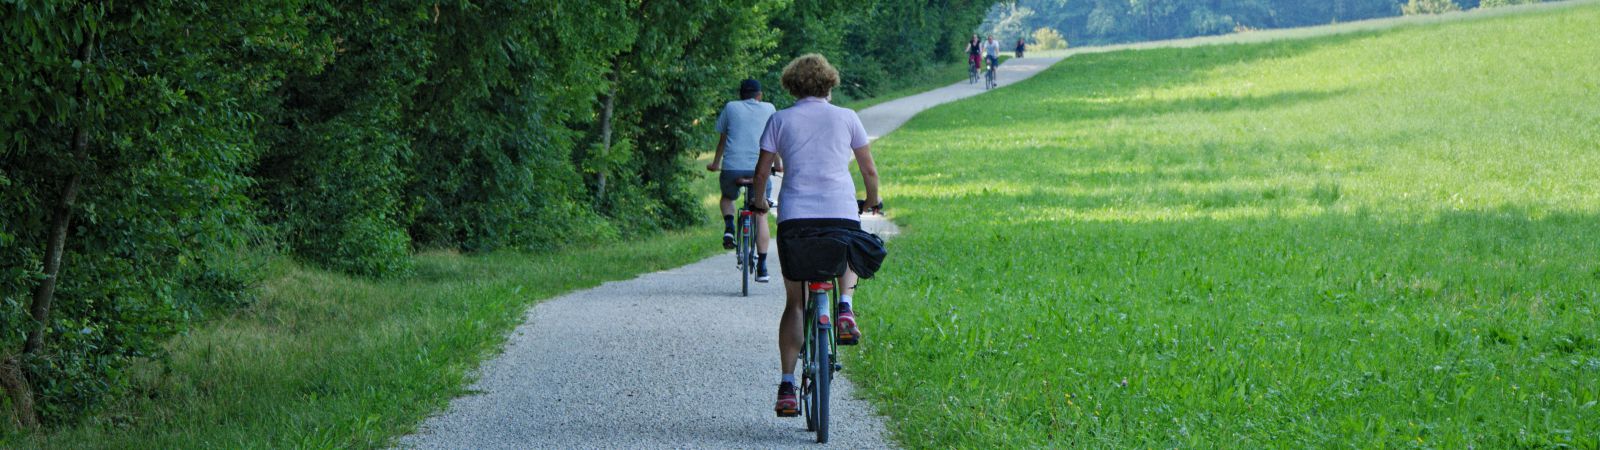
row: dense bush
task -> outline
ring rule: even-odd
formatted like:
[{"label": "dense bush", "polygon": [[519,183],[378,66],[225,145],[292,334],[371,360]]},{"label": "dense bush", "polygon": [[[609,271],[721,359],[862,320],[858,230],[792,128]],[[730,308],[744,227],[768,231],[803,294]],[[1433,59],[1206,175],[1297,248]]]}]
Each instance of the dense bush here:
[{"label": "dense bush", "polygon": [[[777,70],[791,58],[810,52],[824,53],[841,71],[841,85],[834,95],[852,99],[871,97],[900,87],[898,80],[913,79],[940,63],[954,63],[964,60],[963,49],[974,28],[982,21],[984,12],[995,2],[972,0],[799,0],[774,14],[771,26],[784,31],[777,48],[780,61],[762,82],[777,87]],[[790,101],[785,93],[776,96],[781,104]],[[769,94],[781,89],[769,89]]]},{"label": "dense bush", "polygon": [[248,255],[277,249],[332,269],[371,276],[403,276],[417,247],[550,249],[694,223],[696,216],[685,160],[710,146],[710,119],[737,79],[768,70],[779,33],[766,27],[768,13],[787,7],[785,1],[735,0],[682,4],[675,2],[452,1],[417,4],[322,0],[247,2],[163,1],[110,4],[33,0],[0,3],[0,96],[6,104],[0,119],[0,382],[18,421],[54,424],[78,418],[124,386],[121,371],[132,358],[159,357],[162,342],[204,313],[246,302],[253,272]]},{"label": "dense bush", "polygon": [[[253,116],[281,72],[306,56],[295,43],[282,40],[282,30],[293,29],[294,16],[278,6],[232,5],[225,24],[198,28],[195,23],[215,22],[215,5],[203,2],[85,3],[28,1],[0,4],[0,59],[0,96],[7,104],[0,114],[0,170],[5,179],[0,204],[0,325],[0,370],[18,368],[31,383],[5,377],[3,387],[13,400],[32,399],[46,424],[77,416],[119,386],[122,360],[158,355],[161,341],[204,307],[237,302],[248,280],[235,251],[254,244],[260,236],[245,191],[252,181],[241,174],[258,150],[253,141]],[[20,411],[19,418],[31,422],[33,411]]]},{"label": "dense bush", "polygon": [[1459,11],[1460,7],[1456,3],[1451,0],[1410,0],[1400,8],[1405,15],[1434,14],[1438,14],[1448,12]]}]

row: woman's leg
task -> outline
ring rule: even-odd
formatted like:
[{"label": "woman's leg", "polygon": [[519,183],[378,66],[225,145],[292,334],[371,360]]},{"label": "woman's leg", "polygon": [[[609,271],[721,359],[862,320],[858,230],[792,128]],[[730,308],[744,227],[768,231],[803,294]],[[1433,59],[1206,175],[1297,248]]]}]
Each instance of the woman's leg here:
[{"label": "woman's leg", "polygon": [[852,298],[859,276],[847,267],[846,272],[840,278],[840,292],[841,296],[839,310],[837,316],[839,345],[857,345],[862,334],[856,322]]},{"label": "woman's leg", "polygon": [[803,321],[805,297],[803,283],[785,279],[784,282],[787,296],[785,309],[782,315],[779,330],[779,346],[782,374],[794,374],[799,351],[803,344],[804,336]]},{"label": "woman's leg", "polygon": [[852,296],[856,287],[859,277],[847,264],[846,272],[841,277],[841,282],[843,285],[840,292],[842,296]]}]

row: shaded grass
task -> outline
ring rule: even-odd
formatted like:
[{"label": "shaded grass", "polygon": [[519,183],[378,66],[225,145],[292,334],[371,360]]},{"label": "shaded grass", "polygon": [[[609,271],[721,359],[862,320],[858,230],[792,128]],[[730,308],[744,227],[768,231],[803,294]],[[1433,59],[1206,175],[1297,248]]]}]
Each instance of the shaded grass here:
[{"label": "shaded grass", "polygon": [[869,339],[851,373],[892,418],[895,436],[910,447],[1525,447],[1600,447],[1600,210],[1600,57],[1600,7],[1591,4],[1563,10],[1287,42],[1079,55],[1010,88],[928,111],[874,145],[894,217],[902,229],[879,281],[864,285],[860,307]]},{"label": "shaded grass", "polygon": [[[723,250],[714,242],[719,224],[709,221],[703,226],[622,243],[543,254],[500,253],[468,256],[447,252],[429,252],[416,256],[417,275],[406,280],[374,281],[308,268],[280,258],[269,266],[258,304],[202,326],[170,342],[170,363],[145,362],[133,368],[134,392],[85,424],[36,438],[13,436],[0,447],[75,448],[383,448],[464,391],[481,359],[494,354],[531,304],[558,294],[687,264]],[[712,183],[707,177],[696,188],[709,193]],[[715,204],[706,196],[705,213],[711,217]]]}]

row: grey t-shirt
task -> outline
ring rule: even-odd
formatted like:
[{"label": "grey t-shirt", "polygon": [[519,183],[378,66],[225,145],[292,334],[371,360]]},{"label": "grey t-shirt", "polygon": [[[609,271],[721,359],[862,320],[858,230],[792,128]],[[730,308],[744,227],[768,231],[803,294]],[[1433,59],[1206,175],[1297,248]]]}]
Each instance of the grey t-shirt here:
[{"label": "grey t-shirt", "polygon": [[726,104],[716,122],[716,132],[728,134],[722,166],[724,170],[754,171],[759,155],[759,141],[768,120],[775,111],[774,104],[749,99],[730,102]]},{"label": "grey t-shirt", "polygon": [[840,219],[859,220],[856,190],[848,165],[854,158],[854,149],[868,146],[868,136],[856,112],[830,104],[822,98],[808,97],[796,102],[794,106],[778,112],[772,116],[761,139],[761,150],[776,153],[782,158],[785,174],[779,195],[779,220],[804,219]]}]

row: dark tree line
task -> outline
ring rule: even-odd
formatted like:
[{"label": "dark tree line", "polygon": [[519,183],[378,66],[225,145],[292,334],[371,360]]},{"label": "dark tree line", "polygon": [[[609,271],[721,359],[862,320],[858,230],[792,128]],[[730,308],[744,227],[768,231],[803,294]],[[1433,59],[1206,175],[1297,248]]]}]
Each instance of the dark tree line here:
[{"label": "dark tree line", "polygon": [[976,25],[988,4],[971,1],[722,0],[689,2],[658,0],[458,0],[415,2],[324,0],[95,2],[59,0],[19,0],[0,3],[0,184],[0,419],[29,428],[74,420],[126,386],[122,369],[134,358],[160,358],[161,343],[201,317],[249,303],[258,261],[281,254],[327,269],[372,277],[406,277],[416,248],[547,251],[697,223],[698,199],[687,187],[699,175],[686,162],[712,147],[712,117],[743,77],[764,76],[779,98],[774,71],[800,52],[823,51],[846,73],[845,95],[870,95],[904,73],[926,70],[934,59],[952,59],[960,33]]}]

